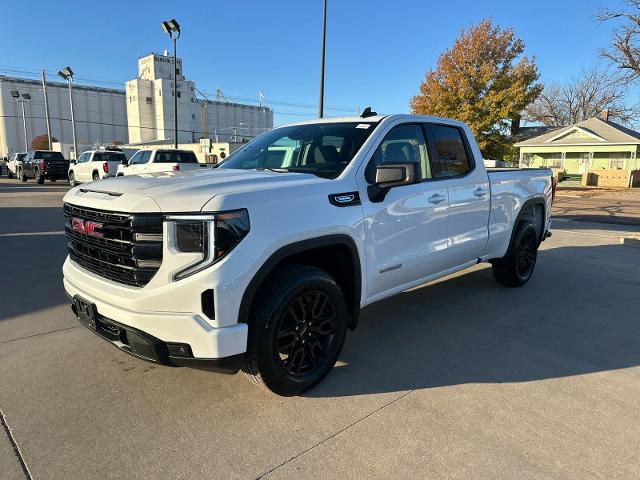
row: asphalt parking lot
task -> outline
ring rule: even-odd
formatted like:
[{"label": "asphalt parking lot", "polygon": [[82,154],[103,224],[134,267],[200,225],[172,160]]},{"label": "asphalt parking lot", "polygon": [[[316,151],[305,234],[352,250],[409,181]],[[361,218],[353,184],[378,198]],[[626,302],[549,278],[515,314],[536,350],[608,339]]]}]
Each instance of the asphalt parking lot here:
[{"label": "asphalt parking lot", "polygon": [[127,356],[76,323],[62,288],[61,265],[66,254],[61,201],[66,186],[26,184],[0,179],[0,350],[0,480],[143,478],[206,479],[303,478],[479,478],[640,479],[640,331],[638,295],[640,288],[640,249],[619,245],[621,231],[640,232],[640,226],[561,220],[554,223],[554,235],[543,244],[534,276],[525,288],[513,290],[498,286],[485,264],[366,308],[357,331],[349,334],[339,364],[321,385],[299,398],[281,398],[258,390],[240,375],[226,376],[195,370],[158,367]]}]

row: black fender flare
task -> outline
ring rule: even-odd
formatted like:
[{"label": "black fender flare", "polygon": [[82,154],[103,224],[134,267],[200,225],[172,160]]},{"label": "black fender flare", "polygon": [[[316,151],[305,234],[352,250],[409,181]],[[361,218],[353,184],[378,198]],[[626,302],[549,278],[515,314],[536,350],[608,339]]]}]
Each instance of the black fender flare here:
[{"label": "black fender flare", "polygon": [[321,247],[336,246],[346,246],[351,254],[354,273],[353,299],[351,307],[351,316],[350,329],[355,329],[359,320],[362,283],[362,276],[360,258],[356,244],[351,236],[344,234],[333,234],[309,239],[292,243],[279,248],[263,263],[249,283],[242,296],[238,317],[238,323],[250,323],[251,307],[261,286],[264,281],[282,261],[291,256]]}]

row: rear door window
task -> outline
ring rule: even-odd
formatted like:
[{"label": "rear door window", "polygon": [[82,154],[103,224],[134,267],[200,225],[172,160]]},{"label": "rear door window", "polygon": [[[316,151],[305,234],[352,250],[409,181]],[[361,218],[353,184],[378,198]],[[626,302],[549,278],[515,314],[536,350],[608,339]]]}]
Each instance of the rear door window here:
[{"label": "rear door window", "polygon": [[450,126],[440,125],[429,125],[428,128],[431,142],[435,151],[435,157],[432,162],[433,178],[440,178],[453,177],[463,175],[470,171],[472,167],[468,157],[462,132],[459,128]]}]

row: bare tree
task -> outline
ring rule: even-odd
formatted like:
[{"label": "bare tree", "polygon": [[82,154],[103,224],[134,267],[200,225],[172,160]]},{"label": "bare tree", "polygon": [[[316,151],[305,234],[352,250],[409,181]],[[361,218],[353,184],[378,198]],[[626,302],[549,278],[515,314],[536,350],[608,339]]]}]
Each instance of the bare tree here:
[{"label": "bare tree", "polygon": [[526,108],[524,118],[550,126],[566,126],[601,114],[607,110],[608,118],[613,119],[625,124],[631,124],[638,114],[637,108],[625,103],[626,90],[620,78],[605,71],[600,71],[594,68],[584,72],[578,77],[564,84],[553,84],[546,86],[541,95],[531,104]]},{"label": "bare tree", "polygon": [[640,0],[624,0],[629,10],[625,11],[617,9],[613,10],[609,9],[605,9],[601,11],[596,15],[596,19],[601,22],[613,21],[615,19],[622,20],[622,23],[614,29],[613,44],[609,49],[601,50],[600,55],[609,60],[624,72],[624,78],[627,80],[640,80]]}]

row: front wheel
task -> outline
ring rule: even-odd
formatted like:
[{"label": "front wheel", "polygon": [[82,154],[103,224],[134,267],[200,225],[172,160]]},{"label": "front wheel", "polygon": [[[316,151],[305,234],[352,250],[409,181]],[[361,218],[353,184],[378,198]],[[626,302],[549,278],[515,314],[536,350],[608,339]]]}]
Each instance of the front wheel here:
[{"label": "front wheel", "polygon": [[326,272],[318,268],[300,265],[289,265],[280,269],[258,300],[249,327],[249,334],[244,372],[257,384],[283,396],[298,395],[321,381],[333,367],[344,344],[349,316],[343,293],[333,278]]},{"label": "front wheel", "polygon": [[75,175],[73,171],[72,171],[68,173],[69,184],[71,187],[75,187],[77,184],[75,179]]},{"label": "front wheel", "polygon": [[493,260],[492,264],[494,277],[500,284],[510,287],[519,287],[528,282],[531,277],[535,267],[539,242],[536,230],[532,223],[522,223],[518,228],[515,234],[512,242],[506,255],[500,259]]},{"label": "front wheel", "polygon": [[13,179],[14,177],[12,173],[8,168],[7,171],[7,176],[9,179]]},{"label": "front wheel", "polygon": [[27,177],[25,173],[23,168],[20,168],[19,171],[18,176],[22,182],[27,182]]},{"label": "front wheel", "polygon": [[45,177],[38,168],[35,171],[35,178],[37,183],[40,184],[44,184],[45,180]]}]

